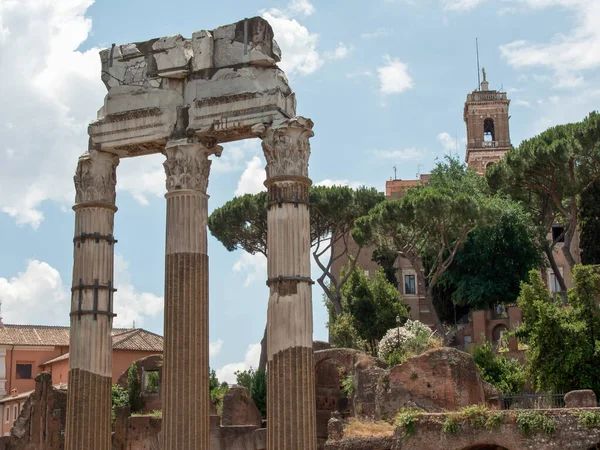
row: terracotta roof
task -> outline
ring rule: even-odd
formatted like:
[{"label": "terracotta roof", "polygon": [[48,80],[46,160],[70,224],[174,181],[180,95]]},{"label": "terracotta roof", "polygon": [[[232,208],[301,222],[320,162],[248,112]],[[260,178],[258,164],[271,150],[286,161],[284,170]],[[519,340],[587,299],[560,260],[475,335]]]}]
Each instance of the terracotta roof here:
[{"label": "terracotta roof", "polygon": [[[18,325],[6,324],[0,327],[0,345],[37,346],[60,346],[69,347],[70,327],[56,326]],[[126,350],[162,352],[163,344],[163,337],[143,329],[130,329],[116,328],[112,330],[113,342],[113,349]]]},{"label": "terracotta roof", "polygon": [[25,392],[17,394],[19,395],[13,396],[9,394],[6,396],[0,399],[0,404],[3,403],[25,399],[26,399],[35,391],[33,390]]}]

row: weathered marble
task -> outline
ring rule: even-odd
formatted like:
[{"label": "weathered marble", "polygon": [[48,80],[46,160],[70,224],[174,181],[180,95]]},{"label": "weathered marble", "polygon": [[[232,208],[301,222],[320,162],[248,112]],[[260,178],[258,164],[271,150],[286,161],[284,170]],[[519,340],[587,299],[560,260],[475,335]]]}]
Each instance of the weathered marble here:
[{"label": "weathered marble", "polygon": [[210,137],[222,142],[255,137],[251,129],[254,125],[294,117],[296,105],[295,97],[284,74],[276,65],[280,58],[280,50],[273,38],[273,29],[263,18],[255,17],[209,31],[203,30],[193,33],[191,39],[176,35],[140,42],[114,46],[101,51],[102,78],[108,90],[103,106],[98,113],[98,118],[89,127],[90,140],[96,149],[115,153],[122,157],[161,152],[167,140],[184,138],[194,135]]}]

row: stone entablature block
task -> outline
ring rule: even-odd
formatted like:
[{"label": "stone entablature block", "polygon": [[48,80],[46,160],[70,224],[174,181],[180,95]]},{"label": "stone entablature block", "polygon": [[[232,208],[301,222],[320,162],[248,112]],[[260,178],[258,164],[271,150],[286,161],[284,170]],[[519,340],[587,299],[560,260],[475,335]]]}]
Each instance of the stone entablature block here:
[{"label": "stone entablature block", "polygon": [[205,30],[195,32],[190,40],[178,35],[122,45],[115,45],[100,52],[102,67],[102,78],[108,91],[96,121],[91,123],[88,129],[92,148],[111,152],[123,157],[160,152],[168,140],[186,138],[194,135],[212,137],[217,143],[255,137],[252,126],[294,117],[296,106],[295,95],[289,86],[286,76],[276,65],[281,56],[270,25],[263,18],[255,17],[209,31]]}]

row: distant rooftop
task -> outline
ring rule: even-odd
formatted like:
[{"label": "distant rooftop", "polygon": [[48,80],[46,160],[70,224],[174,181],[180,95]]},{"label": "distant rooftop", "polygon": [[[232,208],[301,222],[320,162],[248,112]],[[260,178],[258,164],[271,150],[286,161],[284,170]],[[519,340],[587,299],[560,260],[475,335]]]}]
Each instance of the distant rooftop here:
[{"label": "distant rooftop", "polygon": [[[0,327],[0,345],[31,346],[56,346],[69,347],[70,328],[65,326],[21,325],[6,324]],[[112,330],[113,346],[113,350],[149,351],[162,352],[163,348],[163,337],[140,328],[133,328],[129,329],[121,328],[116,328]]]}]

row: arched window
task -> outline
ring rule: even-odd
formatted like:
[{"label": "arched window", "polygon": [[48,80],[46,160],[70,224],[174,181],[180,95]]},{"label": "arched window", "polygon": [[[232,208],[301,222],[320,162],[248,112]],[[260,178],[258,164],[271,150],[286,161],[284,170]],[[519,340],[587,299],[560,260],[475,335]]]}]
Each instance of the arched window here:
[{"label": "arched window", "polygon": [[496,140],[495,137],[494,120],[490,118],[488,118],[484,120],[484,142],[491,142]]}]

